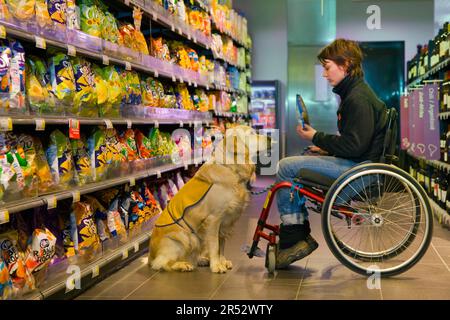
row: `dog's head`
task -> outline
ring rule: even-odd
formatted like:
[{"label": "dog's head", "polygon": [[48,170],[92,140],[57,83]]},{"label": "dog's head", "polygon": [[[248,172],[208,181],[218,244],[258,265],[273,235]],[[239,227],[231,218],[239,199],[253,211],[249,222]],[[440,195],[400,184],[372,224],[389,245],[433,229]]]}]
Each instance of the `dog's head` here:
[{"label": "dog's head", "polygon": [[223,138],[223,139],[217,142],[213,156],[216,162],[220,162],[226,164],[255,164],[256,155],[260,152],[266,151],[271,139],[264,135],[257,134],[255,130],[248,126],[240,125],[227,129]]}]

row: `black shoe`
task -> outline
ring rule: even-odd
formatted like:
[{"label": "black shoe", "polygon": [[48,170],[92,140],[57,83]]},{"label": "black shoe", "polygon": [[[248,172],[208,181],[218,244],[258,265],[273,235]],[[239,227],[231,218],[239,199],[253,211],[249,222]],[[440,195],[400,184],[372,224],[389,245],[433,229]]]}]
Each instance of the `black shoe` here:
[{"label": "black shoe", "polygon": [[308,235],[305,240],[301,240],[294,245],[286,249],[279,249],[276,261],[276,269],[283,269],[287,267],[294,262],[303,258],[311,254],[315,250],[319,247],[317,242],[312,236]]}]

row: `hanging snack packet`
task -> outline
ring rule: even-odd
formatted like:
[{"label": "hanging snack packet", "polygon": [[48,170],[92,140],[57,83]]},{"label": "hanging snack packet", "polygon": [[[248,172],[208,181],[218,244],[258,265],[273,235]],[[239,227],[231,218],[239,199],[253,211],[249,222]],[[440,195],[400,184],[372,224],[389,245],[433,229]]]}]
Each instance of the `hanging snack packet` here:
[{"label": "hanging snack packet", "polygon": [[73,105],[74,97],[76,91],[75,80],[73,69],[68,56],[61,53],[59,53],[49,59],[49,68],[50,78],[52,86],[52,91],[55,95],[57,99],[57,103],[66,106],[70,109]]},{"label": "hanging snack packet", "polygon": [[107,157],[107,151],[105,137],[105,131],[101,128],[96,128],[90,136],[87,141],[88,151],[91,161],[91,166],[93,174],[93,181],[100,181],[106,178],[108,168]]},{"label": "hanging snack packet", "polygon": [[48,10],[49,13],[52,20],[58,23],[62,24],[66,24],[66,15],[67,1],[65,0],[47,0]]},{"label": "hanging snack packet", "polygon": [[56,242],[56,237],[47,229],[35,229],[30,239],[30,243],[28,245],[25,262],[28,270],[31,272],[36,272],[44,268],[48,265],[55,254]]},{"label": "hanging snack packet", "polygon": [[73,182],[74,176],[74,165],[72,155],[72,151],[70,143],[68,137],[58,130],[54,130],[50,135],[50,141],[49,146],[47,150],[46,155],[52,173],[53,179],[56,185],[63,188],[67,187]]},{"label": "hanging snack packet", "polygon": [[78,186],[81,186],[91,182],[93,179],[93,175],[91,167],[91,162],[88,151],[86,140],[84,136],[82,136],[81,139],[71,139],[71,144],[74,162],[76,172],[75,179]]},{"label": "hanging snack packet", "polygon": [[20,252],[17,246],[17,231],[10,231],[10,232],[0,235],[0,249],[1,257],[4,262],[8,268],[10,276],[15,287],[21,289],[25,288],[28,289],[33,290],[35,287],[34,279],[30,272],[26,267],[24,260],[24,256],[23,252]]},{"label": "hanging snack packet", "polygon": [[154,107],[158,107],[159,105],[160,95],[156,87],[156,82],[152,77],[148,77],[145,81],[141,80],[142,97],[142,101],[145,106]]}]

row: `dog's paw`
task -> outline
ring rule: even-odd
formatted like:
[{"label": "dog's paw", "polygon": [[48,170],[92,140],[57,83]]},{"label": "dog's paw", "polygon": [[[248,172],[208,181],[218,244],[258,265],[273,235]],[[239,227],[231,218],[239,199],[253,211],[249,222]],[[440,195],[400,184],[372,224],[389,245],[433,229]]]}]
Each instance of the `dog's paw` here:
[{"label": "dog's paw", "polygon": [[228,270],[231,270],[233,267],[233,265],[231,261],[229,260],[224,259],[222,260],[221,261],[222,265]]},{"label": "dog's paw", "polygon": [[171,268],[175,271],[188,272],[193,271],[194,268],[193,265],[187,262],[177,262],[173,264]]},{"label": "dog's paw", "polygon": [[200,257],[198,260],[197,265],[200,267],[208,267],[210,265],[210,261],[209,258],[205,257]]},{"label": "dog's paw", "polygon": [[215,264],[210,265],[210,268],[213,273],[226,273],[227,271],[227,270],[226,266],[219,262],[217,263],[213,263]]}]

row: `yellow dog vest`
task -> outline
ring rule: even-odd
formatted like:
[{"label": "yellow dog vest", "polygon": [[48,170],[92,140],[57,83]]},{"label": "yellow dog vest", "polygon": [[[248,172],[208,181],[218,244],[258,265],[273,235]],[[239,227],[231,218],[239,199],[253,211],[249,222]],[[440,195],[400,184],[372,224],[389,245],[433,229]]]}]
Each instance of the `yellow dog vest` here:
[{"label": "yellow dog vest", "polygon": [[161,215],[157,220],[155,226],[158,227],[162,227],[174,224],[183,219],[184,214],[186,209],[195,205],[203,199],[209,191],[212,186],[212,184],[194,177],[185,184],[174,197],[170,201],[166,208],[163,211]]}]

